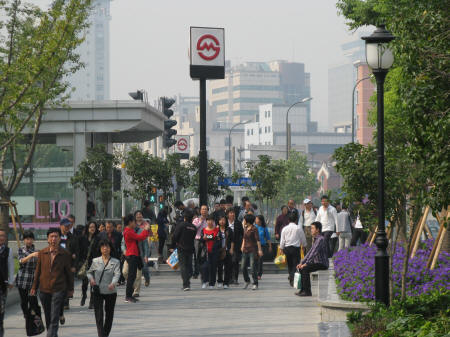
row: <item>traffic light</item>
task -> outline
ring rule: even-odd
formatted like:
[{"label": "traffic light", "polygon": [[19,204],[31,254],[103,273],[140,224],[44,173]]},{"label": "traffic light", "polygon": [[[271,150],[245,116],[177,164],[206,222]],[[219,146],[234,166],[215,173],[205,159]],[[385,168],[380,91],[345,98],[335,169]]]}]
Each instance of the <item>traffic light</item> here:
[{"label": "traffic light", "polygon": [[144,91],[142,90],[138,90],[135,92],[130,92],[129,95],[131,97],[135,100],[145,101],[144,100]]},{"label": "traffic light", "polygon": [[169,108],[175,103],[175,100],[171,98],[164,97],[162,98],[163,112],[164,114],[168,119],[164,121],[163,145],[163,147],[168,148],[175,145],[177,141],[176,140],[171,138],[173,136],[177,134],[176,130],[172,129],[177,123],[177,121],[169,119],[171,118],[174,113],[172,109]]},{"label": "traffic light", "polygon": [[149,197],[149,202],[153,204],[157,203],[156,202],[157,196],[157,192],[156,188],[152,188],[152,190]]},{"label": "traffic light", "polygon": [[113,171],[113,191],[115,192],[121,190],[121,170],[119,169],[114,168]]},{"label": "traffic light", "polygon": [[164,197],[165,196],[161,195],[159,197],[159,208],[161,211],[164,207]]}]

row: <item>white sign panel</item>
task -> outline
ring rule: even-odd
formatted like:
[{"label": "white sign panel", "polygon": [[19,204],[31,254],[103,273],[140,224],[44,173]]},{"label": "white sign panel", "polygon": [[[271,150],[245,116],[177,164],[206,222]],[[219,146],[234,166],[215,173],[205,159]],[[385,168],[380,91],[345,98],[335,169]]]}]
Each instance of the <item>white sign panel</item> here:
[{"label": "white sign panel", "polygon": [[212,66],[225,67],[225,47],[224,28],[191,27],[190,52],[192,66]]},{"label": "white sign panel", "polygon": [[178,136],[174,136],[174,138],[177,142],[174,147],[174,152],[179,154],[183,154],[189,156],[190,150],[190,137],[188,136],[176,135]]}]

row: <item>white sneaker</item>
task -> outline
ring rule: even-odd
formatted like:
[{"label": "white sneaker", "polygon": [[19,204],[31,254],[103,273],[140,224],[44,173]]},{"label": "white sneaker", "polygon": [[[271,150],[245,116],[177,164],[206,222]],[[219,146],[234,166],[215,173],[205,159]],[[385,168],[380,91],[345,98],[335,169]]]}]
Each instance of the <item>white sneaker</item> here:
[{"label": "white sneaker", "polygon": [[223,284],[222,283],[218,283],[217,286],[217,288],[223,288]]},{"label": "white sneaker", "polygon": [[190,287],[187,287],[182,290],[184,291],[190,291]]},{"label": "white sneaker", "polygon": [[228,285],[224,285],[223,287],[224,289],[228,289],[230,287]]},{"label": "white sneaker", "polygon": [[203,283],[202,285],[202,289],[206,289],[207,287],[207,283]]},{"label": "white sneaker", "polygon": [[208,287],[209,289],[210,290],[214,289],[214,286],[210,286]]},{"label": "white sneaker", "polygon": [[253,285],[252,290],[257,290],[258,289],[258,285],[254,284],[256,285]]}]

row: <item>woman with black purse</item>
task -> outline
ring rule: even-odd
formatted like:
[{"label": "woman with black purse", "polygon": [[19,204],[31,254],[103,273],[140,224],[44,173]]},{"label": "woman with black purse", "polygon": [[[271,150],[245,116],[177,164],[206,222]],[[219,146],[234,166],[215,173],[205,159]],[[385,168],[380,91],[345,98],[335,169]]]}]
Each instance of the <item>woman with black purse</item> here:
[{"label": "woman with black purse", "polygon": [[118,283],[120,276],[120,262],[118,259],[111,257],[110,253],[113,247],[111,243],[107,240],[103,240],[99,242],[100,249],[102,256],[93,259],[91,266],[87,274],[87,276],[93,289],[94,306],[98,337],[105,337],[109,336],[112,326],[114,311],[117,295],[116,286]]},{"label": "woman with black purse", "polygon": [[228,289],[230,284],[232,269],[232,256],[234,252],[234,238],[233,231],[228,227],[228,223],[227,218],[222,214],[219,218],[219,230],[218,235],[220,239],[220,248],[218,256],[217,270],[218,276],[218,282],[217,287],[220,288]]},{"label": "woman with black purse", "polygon": [[[98,257],[99,255],[99,251],[97,236],[98,232],[98,228],[96,222],[90,221],[79,238],[80,254],[80,261],[83,261],[82,265],[78,267],[77,277],[82,280],[82,296],[80,306],[84,306],[87,296],[87,291],[89,282],[87,276],[87,272],[91,265],[93,258]],[[89,310],[94,308],[93,304],[92,289],[91,287],[90,293]]]}]

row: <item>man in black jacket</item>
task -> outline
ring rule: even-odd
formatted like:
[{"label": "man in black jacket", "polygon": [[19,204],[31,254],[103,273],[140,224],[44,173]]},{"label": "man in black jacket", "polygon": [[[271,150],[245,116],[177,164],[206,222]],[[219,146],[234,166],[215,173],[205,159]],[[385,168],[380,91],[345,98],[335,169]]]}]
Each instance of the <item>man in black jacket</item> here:
[{"label": "man in black jacket", "polygon": [[[110,253],[111,257],[113,257],[119,260],[120,260],[121,256],[121,250],[122,234],[116,231],[115,228],[114,223],[111,221],[106,221],[105,231],[102,232],[98,234],[98,242],[103,241],[101,240],[106,240],[111,242],[113,248]],[[100,247],[96,247],[98,250],[99,255],[97,256],[100,256]]]},{"label": "man in black jacket", "polygon": [[232,264],[231,283],[238,285],[239,267],[239,263],[241,259],[241,252],[240,248],[242,244],[243,236],[243,227],[241,222],[236,219],[235,209],[232,207],[227,210],[226,214],[228,223],[228,227],[233,231],[234,243],[234,247],[235,247],[232,258]]},{"label": "man in black jacket", "polygon": [[190,279],[193,273],[192,266],[192,259],[194,251],[194,245],[195,237],[197,232],[197,228],[192,224],[193,212],[189,209],[185,209],[184,214],[184,222],[178,224],[173,235],[173,243],[176,245],[177,249],[181,275],[183,282],[183,291],[190,291]]}]

